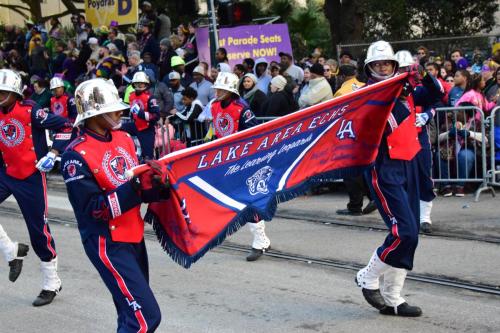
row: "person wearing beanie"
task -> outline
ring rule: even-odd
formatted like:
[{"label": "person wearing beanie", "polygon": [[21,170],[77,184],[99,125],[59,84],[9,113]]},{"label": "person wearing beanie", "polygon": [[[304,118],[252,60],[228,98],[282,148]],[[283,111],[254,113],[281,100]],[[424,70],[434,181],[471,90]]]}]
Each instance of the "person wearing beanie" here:
[{"label": "person wearing beanie", "polygon": [[293,112],[297,110],[298,108],[297,104],[290,89],[285,89],[287,85],[287,81],[285,77],[281,75],[278,75],[271,80],[270,89],[271,93],[268,99],[264,104],[263,109],[263,115],[267,117],[279,117],[284,116]]},{"label": "person wearing beanie", "polygon": [[199,65],[194,68],[192,73],[193,81],[189,86],[194,89],[197,93],[197,99],[201,102],[203,106],[207,105],[209,101],[215,97],[215,93],[212,87],[212,83],[206,80],[204,76],[204,68]]},{"label": "person wearing beanie", "polygon": [[242,78],[240,82],[239,88],[240,96],[249,104],[250,108],[254,113],[257,117],[261,117],[265,116],[263,109],[263,106],[266,102],[268,98],[260,89],[258,89],[257,83],[258,81],[256,76],[251,73],[246,73]]},{"label": "person wearing beanie", "polygon": [[309,83],[309,89],[305,90],[303,94],[300,97],[298,102],[301,109],[307,107],[329,100],[333,98],[332,90],[330,85],[324,76],[324,67],[318,63],[314,63],[310,68],[311,76]]}]

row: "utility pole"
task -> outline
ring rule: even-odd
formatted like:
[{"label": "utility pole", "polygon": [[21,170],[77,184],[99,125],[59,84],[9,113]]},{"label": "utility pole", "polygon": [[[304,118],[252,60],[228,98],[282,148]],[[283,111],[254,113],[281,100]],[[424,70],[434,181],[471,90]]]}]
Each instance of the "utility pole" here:
[{"label": "utility pole", "polygon": [[218,47],[217,25],[217,21],[214,3],[214,0],[207,0],[208,13],[209,19],[209,30],[210,50],[210,54],[211,66],[215,66],[216,65],[215,54]]}]

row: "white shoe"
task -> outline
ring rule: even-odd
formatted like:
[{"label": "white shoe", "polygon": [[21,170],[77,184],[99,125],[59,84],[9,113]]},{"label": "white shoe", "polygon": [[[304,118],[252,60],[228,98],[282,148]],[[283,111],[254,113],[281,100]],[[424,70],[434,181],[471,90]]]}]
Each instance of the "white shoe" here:
[{"label": "white shoe", "polygon": [[263,220],[256,223],[247,223],[253,236],[252,248],[259,250],[267,249],[268,248],[270,244],[270,240],[265,233],[265,223]]}]

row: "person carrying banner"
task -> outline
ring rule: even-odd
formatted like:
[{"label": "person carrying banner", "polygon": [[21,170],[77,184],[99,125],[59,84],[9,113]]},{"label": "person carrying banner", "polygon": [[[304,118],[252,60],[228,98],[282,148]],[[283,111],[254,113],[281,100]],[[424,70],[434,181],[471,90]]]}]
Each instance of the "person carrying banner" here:
[{"label": "person carrying banner", "polygon": [[[31,246],[41,261],[40,267],[43,277],[42,290],[33,303],[34,307],[50,304],[61,289],[61,281],[57,273],[57,256],[54,240],[47,221],[47,190],[45,173],[50,171],[54,166],[56,157],[70,138],[71,133],[61,133],[72,126],[64,118],[46,112],[32,101],[23,99],[23,85],[21,77],[17,72],[6,69],[0,69],[0,150],[1,154],[0,183],[0,203],[12,194],[18,203],[26,223],[30,237]],[[52,149],[48,152],[45,133],[45,129],[59,131],[55,136]]]},{"label": "person carrying banner", "polygon": [[126,177],[125,172],[138,164],[134,144],[129,134],[115,129],[120,128],[122,111],[128,109],[128,105],[122,102],[113,83],[102,79],[92,79],[82,83],[76,88],[75,97],[78,115],[74,126],[82,125],[81,135],[71,142],[62,157],[62,172],[67,188],[68,196],[75,213],[85,252],[97,270],[112,296],[118,315],[118,332],[152,332],[160,325],[161,317],[159,306],[149,285],[148,258],[144,240],[144,222],[140,213],[141,202],[157,201],[168,197],[166,168],[153,160],[146,163],[152,168],[131,180]]},{"label": "person carrying banner", "polygon": [[[240,97],[238,89],[239,79],[234,73],[220,72],[213,86],[215,93],[216,99],[211,105],[211,113],[215,135],[218,139],[254,126],[258,124],[254,114],[249,108],[248,104]],[[270,241],[265,232],[265,223],[257,215],[254,220],[248,225],[253,236],[253,240],[251,252],[247,257],[247,261],[255,261],[266,251],[270,249]]]},{"label": "person carrying banner", "polygon": [[145,72],[138,72],[133,75],[132,84],[135,90],[135,91],[130,94],[129,100],[131,117],[133,121],[130,123],[123,124],[123,129],[131,135],[136,136],[140,142],[142,154],[141,157],[142,160],[150,159],[154,157],[154,149],[155,127],[156,123],[160,116],[159,107],[157,100],[148,89],[150,85],[150,80]]},{"label": "person carrying banner", "polygon": [[[441,100],[446,93],[444,88],[438,80],[431,75],[427,74],[423,78],[415,87],[412,93],[416,110],[416,125],[420,144],[422,148],[416,157],[420,174],[419,178],[420,202],[420,230],[424,233],[432,233],[431,213],[432,207],[432,202],[435,197],[434,186],[431,173],[432,163],[432,155],[430,141],[427,128],[435,115],[434,108],[441,104]],[[399,72],[407,72],[411,67],[416,65],[410,52],[406,50],[402,50],[397,52],[395,56],[399,63]]]},{"label": "person carrying banner", "polygon": [[[418,139],[412,93],[412,88],[407,87],[400,98],[396,100],[392,110],[382,139],[374,166],[365,172],[365,176],[378,209],[384,221],[389,229],[389,233],[384,242],[373,254],[367,266],[358,272],[355,280],[368,303],[379,310],[381,314],[414,317],[422,315],[422,311],[419,307],[410,305],[400,296],[408,270],[413,269],[413,259],[418,242],[419,220],[419,174],[415,156],[421,149]],[[390,78],[397,74],[399,64],[394,55],[391,45],[384,41],[379,41],[370,45],[368,50],[364,68],[366,74],[369,79],[368,84],[373,84]],[[384,275],[384,284],[381,292],[378,280]]]}]

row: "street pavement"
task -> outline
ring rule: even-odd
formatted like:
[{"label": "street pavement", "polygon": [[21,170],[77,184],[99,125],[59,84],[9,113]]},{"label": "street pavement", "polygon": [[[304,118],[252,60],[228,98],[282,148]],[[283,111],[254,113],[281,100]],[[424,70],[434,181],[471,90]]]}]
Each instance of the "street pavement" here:
[{"label": "street pavement", "polygon": [[[157,332],[364,332],[500,332],[500,297],[410,281],[405,284],[404,295],[410,303],[422,306],[425,316],[411,319],[381,316],[365,302],[353,281],[354,271],[286,261],[265,256],[255,263],[246,263],[243,253],[220,248],[213,250],[187,271],[176,264],[163,252],[156,240],[148,238],[151,284],[161,308],[164,319]],[[8,266],[0,264],[0,332],[111,332],[115,330],[116,315],[110,295],[84,253],[78,232],[75,226],[51,223],[59,256],[59,269],[64,289],[51,305],[40,308],[31,307],[31,302],[39,292],[41,278],[36,257],[31,250],[20,279],[14,285],[7,280]],[[342,223],[379,227],[383,226],[377,214],[353,218],[341,218],[335,215],[335,209],[344,208],[347,197],[341,193],[298,198],[279,205],[278,217],[267,224],[267,232],[276,250],[310,257],[332,259],[355,264],[364,264],[385,236],[385,232],[337,224]],[[415,260],[415,273],[451,277],[492,285],[499,285],[499,244],[468,240],[422,236]],[[434,225],[440,232],[449,231],[461,234],[498,236],[500,227],[495,210],[499,200],[484,193],[479,203],[473,203],[473,197],[437,199],[433,213]],[[63,193],[51,190],[49,197],[50,217],[72,219],[71,208]],[[28,236],[24,222],[18,217],[2,214],[0,222],[12,238],[27,242]],[[245,227],[228,239],[228,243],[249,246],[252,237]],[[1,206],[16,208],[11,198]]]}]

